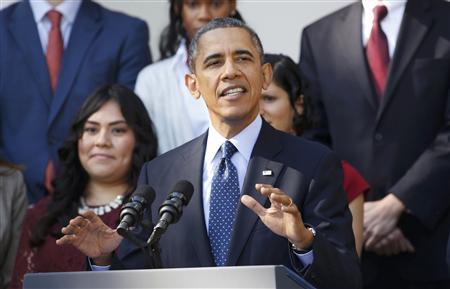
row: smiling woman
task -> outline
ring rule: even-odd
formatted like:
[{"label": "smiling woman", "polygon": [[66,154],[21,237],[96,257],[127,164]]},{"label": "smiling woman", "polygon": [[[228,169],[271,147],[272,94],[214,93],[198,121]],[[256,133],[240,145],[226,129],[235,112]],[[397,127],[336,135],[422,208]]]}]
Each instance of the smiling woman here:
[{"label": "smiling woman", "polygon": [[110,99],[96,112],[89,117],[85,124],[82,135],[78,142],[78,147],[80,162],[89,175],[91,180],[88,184],[92,185],[100,181],[100,183],[117,181],[126,184],[125,179],[131,165],[132,153],[136,142],[133,130],[131,130],[122,114],[118,103]]},{"label": "smiling woman", "polygon": [[55,245],[55,240],[59,237],[61,228],[81,210],[91,210],[101,217],[103,221],[112,227],[116,227],[119,216],[119,208],[121,204],[135,188],[142,163],[154,158],[156,154],[157,142],[153,132],[152,123],[141,100],[130,90],[120,85],[107,85],[96,90],[86,101],[79,112],[72,126],[71,134],[60,151],[61,166],[55,182],[55,193],[45,198],[28,210],[23,228],[12,281],[11,288],[21,288],[24,273],[33,272],[84,271],[86,257],[72,247]]}]

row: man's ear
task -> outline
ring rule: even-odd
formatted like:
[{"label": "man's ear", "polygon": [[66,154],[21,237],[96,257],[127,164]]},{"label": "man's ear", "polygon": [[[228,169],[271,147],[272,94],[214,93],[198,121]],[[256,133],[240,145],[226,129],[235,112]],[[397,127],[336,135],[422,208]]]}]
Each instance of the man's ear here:
[{"label": "man's ear", "polygon": [[186,74],[185,77],[185,84],[188,89],[193,97],[196,99],[199,99],[201,95],[201,94],[198,88],[198,83],[195,74]]},{"label": "man's ear", "polygon": [[272,81],[272,67],[270,63],[264,63],[262,66],[263,86],[262,84],[262,88],[264,89],[267,89]]}]

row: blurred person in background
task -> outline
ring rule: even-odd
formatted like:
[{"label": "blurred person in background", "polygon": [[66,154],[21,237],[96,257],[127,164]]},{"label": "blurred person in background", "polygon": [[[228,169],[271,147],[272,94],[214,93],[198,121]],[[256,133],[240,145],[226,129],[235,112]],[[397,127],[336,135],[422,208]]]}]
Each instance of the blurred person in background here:
[{"label": "blurred person in background", "polygon": [[79,112],[72,126],[71,134],[59,152],[61,163],[61,171],[55,180],[55,194],[44,198],[29,209],[24,223],[14,270],[11,288],[21,288],[24,274],[31,272],[83,271],[86,267],[86,257],[71,246],[57,246],[54,241],[59,237],[62,226],[83,211],[91,210],[107,224],[113,227],[117,225],[121,205],[135,189],[141,166],[156,156],[157,141],[152,129],[152,123],[140,99],[130,90],[123,86],[115,84],[100,87],[89,96]]},{"label": "blurred person in background", "polygon": [[20,167],[9,163],[0,158],[0,289],[7,289],[11,276],[18,245],[22,224],[27,208],[26,188],[23,176],[20,171]]},{"label": "blurred person in background", "polygon": [[[450,2],[441,0],[395,0],[362,0],[351,4],[313,23],[303,30],[301,44],[300,67],[305,95],[312,102],[315,125],[310,131],[314,139],[326,141],[339,156],[353,165],[369,183],[371,189],[366,196],[364,207],[364,248],[362,256],[363,279],[365,288],[450,288],[450,278],[446,266],[445,254],[450,227],[450,17]],[[409,242],[413,247],[401,245]]]}]

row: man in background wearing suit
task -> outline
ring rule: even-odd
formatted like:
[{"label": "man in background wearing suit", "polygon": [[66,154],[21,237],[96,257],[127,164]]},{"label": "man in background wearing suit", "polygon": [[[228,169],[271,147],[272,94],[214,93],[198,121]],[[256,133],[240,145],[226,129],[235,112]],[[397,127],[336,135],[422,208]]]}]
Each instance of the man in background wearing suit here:
[{"label": "man in background wearing suit", "polygon": [[11,161],[25,166],[24,173],[28,188],[28,198],[32,204],[52,189],[51,183],[54,173],[54,166],[57,162],[57,150],[67,135],[71,121],[86,97],[93,89],[102,84],[115,82],[123,84],[133,89],[138,72],[152,61],[148,46],[149,32],[145,22],[120,13],[110,11],[89,0],[65,1],[61,0],[33,1],[24,0],[0,11],[0,153]]},{"label": "man in background wearing suit", "polygon": [[364,284],[369,288],[449,288],[449,278],[445,263],[445,249],[450,227],[450,38],[450,3],[441,0],[377,1],[364,0],[348,6],[316,22],[305,29],[302,36],[300,66],[305,86],[305,96],[312,100],[316,127],[312,132],[316,138],[329,141],[332,147],[342,159],[346,159],[359,170],[368,181],[372,189],[367,197],[364,212],[365,251],[362,258]]},{"label": "man in background wearing suit", "polygon": [[[141,172],[140,182],[151,185],[157,192],[155,204],[160,204],[165,200],[170,189],[178,181],[184,179],[194,184],[194,193],[180,220],[169,228],[160,241],[162,263],[164,268],[183,267],[259,265],[282,264],[294,270],[319,288],[357,288],[361,286],[360,273],[351,227],[351,219],[342,187],[342,173],[338,159],[326,147],[276,130],[263,121],[259,113],[259,101],[262,89],[270,84],[272,71],[269,64],[263,64],[263,50],[258,36],[240,21],[229,18],[218,18],[201,28],[192,41],[189,51],[192,74],[186,75],[186,85],[195,98],[203,97],[209,110],[211,125],[205,134],[161,156],[144,166]],[[145,268],[148,262],[140,249],[107,227],[90,211],[72,220],[62,231],[65,235],[56,243],[75,245],[98,265],[112,264],[112,268]],[[157,210],[152,210],[152,219],[154,223],[159,219]],[[145,240],[149,233],[142,233],[140,237]],[[113,259],[111,254],[120,244]]]}]

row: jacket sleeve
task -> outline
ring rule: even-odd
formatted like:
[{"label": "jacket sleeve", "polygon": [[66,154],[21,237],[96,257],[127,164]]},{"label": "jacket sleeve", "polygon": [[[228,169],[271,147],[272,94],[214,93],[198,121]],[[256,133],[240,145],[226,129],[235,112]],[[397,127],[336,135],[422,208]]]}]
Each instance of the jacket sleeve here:
[{"label": "jacket sleeve", "polygon": [[12,196],[10,205],[12,206],[11,214],[11,218],[9,221],[11,225],[10,231],[11,235],[9,239],[10,243],[6,245],[8,249],[7,248],[6,254],[4,260],[0,260],[0,266],[2,269],[0,273],[0,281],[3,279],[3,284],[0,282],[0,287],[5,286],[9,283],[11,276],[18,247],[21,234],[22,223],[24,219],[25,215],[27,211],[27,205],[26,188],[22,174],[20,172],[16,172],[14,176],[14,186],[11,192]]},{"label": "jacket sleeve", "polygon": [[304,222],[312,225],[316,231],[316,235],[314,239],[313,246],[314,261],[311,265],[303,267],[291,256],[294,267],[307,281],[309,281],[319,288],[361,288],[362,282],[360,267],[358,258],[356,254],[353,234],[351,224],[352,220],[347,201],[342,185],[342,180],[343,176],[340,162],[336,156],[332,153],[328,153],[322,159],[315,171],[314,177],[310,184],[307,198],[301,207],[302,217]]},{"label": "jacket sleeve", "polygon": [[312,124],[312,128],[303,135],[309,138],[318,141],[331,147],[332,143],[328,125],[328,120],[322,99],[320,85],[317,73],[317,70],[313,52],[309,38],[309,32],[308,28],[305,28],[302,33],[301,48],[300,60],[299,62],[300,74],[302,78],[302,88],[304,97],[308,99],[304,102],[309,104],[308,108],[310,111],[310,116]]},{"label": "jacket sleeve", "polygon": [[151,52],[148,45],[149,39],[149,30],[147,24],[143,21],[137,20],[136,24],[130,27],[129,32],[125,41],[119,61],[119,67],[117,73],[117,82],[127,86],[131,89],[134,89],[135,84],[138,73],[146,66],[152,62]]},{"label": "jacket sleeve", "polygon": [[450,207],[450,87],[447,87],[447,98],[446,111],[441,129],[427,149],[423,152],[415,162],[390,190],[395,195],[403,202],[409,212],[418,218],[427,228],[432,230],[447,213]]}]

